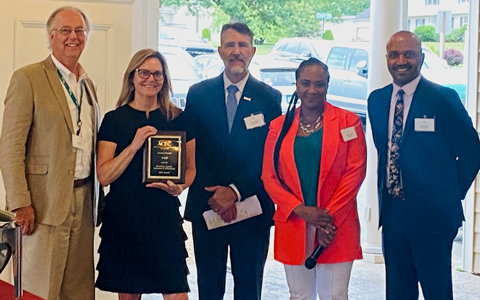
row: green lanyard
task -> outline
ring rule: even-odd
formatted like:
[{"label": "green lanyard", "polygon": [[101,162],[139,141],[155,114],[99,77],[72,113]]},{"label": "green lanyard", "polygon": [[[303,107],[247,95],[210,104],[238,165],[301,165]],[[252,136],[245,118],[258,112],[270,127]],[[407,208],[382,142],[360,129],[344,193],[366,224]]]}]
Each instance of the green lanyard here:
[{"label": "green lanyard", "polygon": [[81,107],[83,95],[84,80],[81,80],[81,89],[80,100],[78,101],[73,93],[70,88],[68,84],[65,80],[60,71],[57,68],[57,73],[60,79],[70,96],[73,102],[77,109],[77,121],[78,131],[76,132],[77,136],[80,134],[81,130],[82,123],[80,118],[81,112]]}]

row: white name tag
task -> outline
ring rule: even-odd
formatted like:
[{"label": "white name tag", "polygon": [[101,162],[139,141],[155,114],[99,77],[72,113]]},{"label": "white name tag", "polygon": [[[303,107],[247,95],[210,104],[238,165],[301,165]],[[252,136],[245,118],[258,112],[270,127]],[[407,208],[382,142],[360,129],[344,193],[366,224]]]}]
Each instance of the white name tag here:
[{"label": "white name tag", "polygon": [[244,121],[247,129],[252,129],[257,127],[261,127],[265,125],[264,115],[261,113],[257,113],[259,114],[253,114],[250,116],[244,118]]},{"label": "white name tag", "polygon": [[342,137],[345,143],[346,142],[352,140],[358,137],[356,133],[355,129],[352,125],[352,127],[345,128],[340,130],[341,131]]},{"label": "white name tag", "polygon": [[433,118],[415,118],[414,123],[414,130],[418,132],[435,132],[435,119]]},{"label": "white name tag", "polygon": [[78,136],[74,134],[72,136],[72,144],[74,148],[79,149],[84,149],[84,142],[82,136],[83,135]]}]

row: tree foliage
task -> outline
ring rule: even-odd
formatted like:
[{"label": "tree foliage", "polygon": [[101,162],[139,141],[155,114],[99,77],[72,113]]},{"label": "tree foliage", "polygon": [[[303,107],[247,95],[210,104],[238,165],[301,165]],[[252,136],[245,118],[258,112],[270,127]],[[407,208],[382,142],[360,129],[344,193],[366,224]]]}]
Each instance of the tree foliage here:
[{"label": "tree foliage", "polygon": [[345,15],[354,16],[359,14],[365,10],[370,7],[370,0],[338,0],[337,2],[339,6],[340,12],[341,10],[341,15]]},{"label": "tree foliage", "polygon": [[460,28],[451,30],[451,32],[445,36],[445,41],[448,42],[464,42],[465,32],[467,29],[467,23]]},{"label": "tree foliage", "polygon": [[371,0],[259,0],[160,0],[161,6],[186,6],[191,14],[195,15],[200,8],[213,9],[213,17],[212,30],[215,31],[219,29],[220,25],[229,22],[244,22],[251,28],[257,41],[261,42],[267,40],[274,43],[279,37],[300,36],[316,36],[320,34],[322,24],[321,20],[315,18],[315,12],[327,12],[332,14],[334,19],[343,15],[350,14],[357,14],[364,10],[369,4]]},{"label": "tree foliage", "polygon": [[437,34],[434,26],[428,25],[424,25],[417,27],[414,31],[414,32],[422,42],[435,42],[439,41],[439,34]]},{"label": "tree foliage", "polygon": [[333,34],[331,30],[326,30],[324,34],[323,35],[323,39],[326,40],[334,40]]}]

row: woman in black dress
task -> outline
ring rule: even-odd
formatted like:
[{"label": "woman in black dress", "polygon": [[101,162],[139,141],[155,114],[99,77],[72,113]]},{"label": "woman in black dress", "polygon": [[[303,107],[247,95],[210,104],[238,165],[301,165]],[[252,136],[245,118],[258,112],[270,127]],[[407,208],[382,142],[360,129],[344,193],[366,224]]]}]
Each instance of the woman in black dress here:
[{"label": "woman in black dress", "polygon": [[[110,191],[105,198],[105,207],[102,213],[101,243],[99,248],[100,258],[97,267],[99,274],[95,285],[100,289],[119,293],[119,300],[137,300],[145,293],[162,293],[165,300],[181,300],[188,299],[187,293],[189,289],[187,279],[188,270],[186,264],[185,234],[182,228],[182,219],[178,210],[180,203],[177,196],[192,183],[195,176],[195,140],[191,138],[181,111],[170,100],[169,96],[172,92],[169,74],[165,59],[158,51],[144,48],[134,55],[124,75],[122,91],[117,104],[117,109],[106,114],[98,134],[97,155],[97,167],[98,179],[103,186],[110,186]],[[159,130],[187,131],[185,184],[178,185],[173,182],[142,184],[142,147],[146,139],[154,134]]]}]

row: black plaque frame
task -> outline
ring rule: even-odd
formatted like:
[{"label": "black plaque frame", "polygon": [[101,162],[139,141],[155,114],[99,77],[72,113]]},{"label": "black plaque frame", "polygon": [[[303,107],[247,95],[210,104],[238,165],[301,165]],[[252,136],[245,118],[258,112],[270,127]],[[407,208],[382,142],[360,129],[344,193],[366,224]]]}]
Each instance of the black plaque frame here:
[{"label": "black plaque frame", "polygon": [[185,183],[186,155],[186,135],[185,131],[158,131],[156,134],[146,139],[144,147],[143,164],[143,183],[162,182],[166,182],[169,180],[177,184],[181,184]]}]

